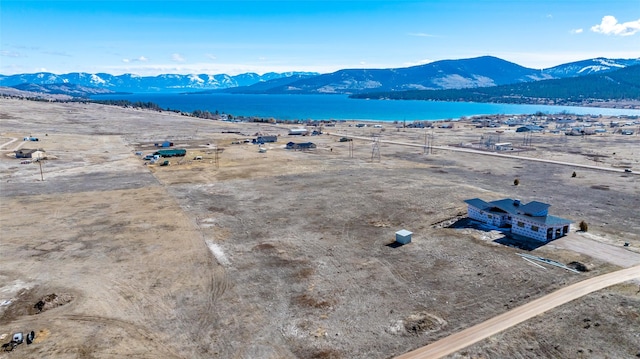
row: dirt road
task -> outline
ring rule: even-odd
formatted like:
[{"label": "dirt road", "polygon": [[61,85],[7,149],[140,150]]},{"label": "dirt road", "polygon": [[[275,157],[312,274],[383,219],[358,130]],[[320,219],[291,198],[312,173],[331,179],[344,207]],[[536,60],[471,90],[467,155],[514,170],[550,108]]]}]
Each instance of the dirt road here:
[{"label": "dirt road", "polygon": [[418,349],[397,357],[399,359],[439,358],[455,352],[542,313],[592,292],[630,280],[640,278],[640,265],[581,281],[566,287],[479,324]]}]

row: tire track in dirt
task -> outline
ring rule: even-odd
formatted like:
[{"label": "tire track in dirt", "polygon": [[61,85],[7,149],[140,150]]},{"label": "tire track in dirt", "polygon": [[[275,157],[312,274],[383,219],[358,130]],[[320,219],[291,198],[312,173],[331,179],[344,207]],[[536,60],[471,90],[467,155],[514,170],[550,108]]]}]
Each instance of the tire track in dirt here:
[{"label": "tire track in dirt", "polygon": [[148,353],[155,357],[170,358],[183,358],[170,347],[164,344],[161,339],[150,331],[143,327],[123,320],[112,318],[98,316],[77,314],[65,314],[58,318],[73,321],[85,322],[94,324],[99,323],[112,326],[116,326],[122,329],[129,334],[133,338],[144,338],[151,342],[146,348],[152,351],[154,347],[157,351],[157,356],[153,353]]}]

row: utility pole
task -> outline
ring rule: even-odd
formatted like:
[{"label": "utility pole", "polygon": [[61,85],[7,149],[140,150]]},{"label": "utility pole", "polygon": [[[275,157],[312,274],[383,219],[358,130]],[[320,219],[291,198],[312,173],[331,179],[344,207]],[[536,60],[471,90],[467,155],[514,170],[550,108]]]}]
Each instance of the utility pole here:
[{"label": "utility pole", "polygon": [[347,142],[349,142],[349,157],[352,158],[354,157],[354,148],[353,139],[351,139]]},{"label": "utility pole", "polygon": [[43,175],[42,164],[43,160],[39,158],[36,161],[39,165],[41,177],[41,181],[44,181]]},{"label": "utility pole", "polygon": [[372,151],[372,155],[371,159],[372,161],[377,160],[379,163],[381,159],[380,153],[379,140],[379,138],[377,137],[373,137]]}]

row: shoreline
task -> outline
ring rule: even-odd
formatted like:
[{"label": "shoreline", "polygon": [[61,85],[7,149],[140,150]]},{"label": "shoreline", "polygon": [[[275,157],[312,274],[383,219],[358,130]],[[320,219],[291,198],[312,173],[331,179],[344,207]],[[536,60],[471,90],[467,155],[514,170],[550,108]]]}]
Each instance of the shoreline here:
[{"label": "shoreline", "polygon": [[[162,111],[174,112],[186,115],[198,112],[208,115],[210,119],[219,119],[220,114],[239,119],[271,119],[278,121],[296,123],[313,121],[405,123],[455,121],[490,116],[528,116],[539,114],[550,116],[588,116],[628,118],[634,119],[640,117],[640,101],[610,101],[592,102],[582,105],[557,104],[553,103],[525,103],[521,104],[494,102],[440,101],[424,100],[405,100],[405,102],[375,100],[376,104],[369,107],[360,105],[361,109],[354,109],[344,103],[333,101],[334,96],[326,97],[330,101],[318,100],[320,95],[311,95],[295,97],[286,94],[287,99],[314,98],[310,103],[318,108],[325,107],[335,108],[335,112],[328,112],[324,109],[311,113],[306,109],[304,101],[294,102],[288,101],[285,107],[282,102],[282,95],[259,96],[264,103],[257,104],[250,102],[256,100],[249,95],[222,94],[221,105],[205,100],[200,103],[183,103],[173,98],[173,93],[140,93],[103,95],[87,98],[72,98],[67,95],[5,91],[0,87],[0,96],[35,101],[74,102],[91,102],[100,103],[104,100],[153,103]],[[217,106],[229,109],[224,111],[213,110]],[[397,113],[397,117],[388,118],[388,113]],[[359,110],[363,117],[359,118],[353,116]],[[341,96],[345,101],[356,100],[346,96]],[[269,106],[274,109],[265,113],[264,108]],[[431,114],[432,118],[424,118],[425,113]],[[431,110],[425,103],[434,104]],[[391,106],[380,104],[394,102]],[[459,104],[461,108],[449,109]],[[228,99],[233,99],[234,103],[229,103]],[[245,106],[244,100],[251,105]],[[254,111],[250,106],[257,107]],[[408,105],[405,110],[404,104]]]}]

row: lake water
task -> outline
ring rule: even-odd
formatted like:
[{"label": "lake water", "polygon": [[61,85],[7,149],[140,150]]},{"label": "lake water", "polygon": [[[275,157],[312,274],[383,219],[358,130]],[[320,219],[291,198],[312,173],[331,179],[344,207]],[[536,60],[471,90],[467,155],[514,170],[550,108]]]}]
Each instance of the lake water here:
[{"label": "lake water", "polygon": [[131,101],[153,102],[165,109],[171,109],[189,112],[200,110],[230,114],[236,116],[251,116],[289,120],[324,120],[403,121],[457,119],[474,115],[495,114],[532,114],[538,112],[552,114],[561,113],[601,115],[617,115],[640,116],[640,110],[613,109],[564,106],[524,105],[454,102],[351,99],[344,95],[255,95],[233,94],[170,94],[141,93],[124,95],[106,95],[94,96],[95,100],[108,99],[123,99]]}]

